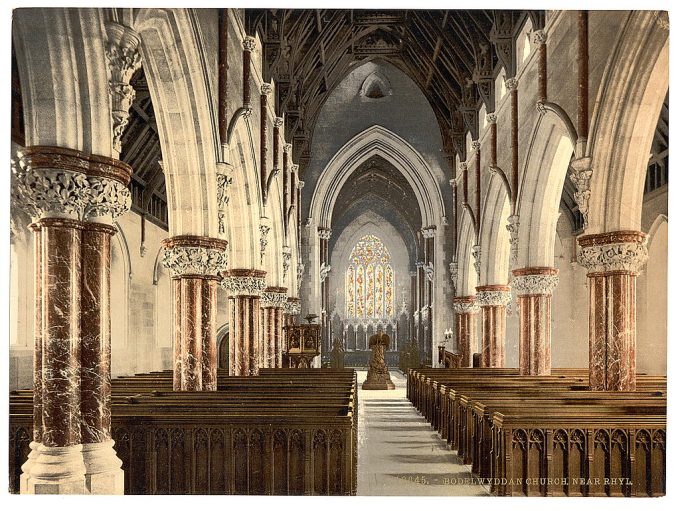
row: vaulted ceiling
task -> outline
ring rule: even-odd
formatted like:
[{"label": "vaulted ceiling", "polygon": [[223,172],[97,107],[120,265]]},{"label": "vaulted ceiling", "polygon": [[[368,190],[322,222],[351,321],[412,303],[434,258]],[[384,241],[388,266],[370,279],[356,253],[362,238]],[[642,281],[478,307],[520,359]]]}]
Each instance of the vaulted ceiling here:
[{"label": "vaulted ceiling", "polygon": [[[411,187],[403,175],[392,165],[380,156],[374,156],[358,166],[343,186],[334,204],[331,223],[334,231],[339,234],[357,218],[369,210],[374,212],[391,224],[400,233],[409,253],[410,258],[415,262],[417,255],[417,233],[422,223],[417,199]],[[332,236],[330,243],[331,253],[338,236]]]},{"label": "vaulted ceiling", "polygon": [[466,128],[477,136],[477,111],[482,101],[487,105],[487,111],[494,111],[494,75],[498,65],[504,66],[509,77],[514,75],[514,40],[527,15],[531,17],[534,29],[543,28],[545,11],[472,10],[394,10],[246,9],[246,25],[249,35],[259,35],[263,44],[265,80],[275,79],[277,86],[276,108],[279,115],[286,113],[286,132],[293,140],[295,158],[304,170],[309,158],[309,144],[317,117],[328,95],[353,66],[375,58],[387,60],[410,76],[420,87],[432,106],[439,124],[445,149],[449,152],[464,152],[464,137]]}]

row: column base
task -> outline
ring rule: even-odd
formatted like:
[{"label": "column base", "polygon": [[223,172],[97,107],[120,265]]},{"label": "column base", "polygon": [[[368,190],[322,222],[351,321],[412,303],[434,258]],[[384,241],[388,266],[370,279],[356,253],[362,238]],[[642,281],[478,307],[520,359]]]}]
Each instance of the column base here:
[{"label": "column base", "polygon": [[22,472],[20,476],[20,494],[24,494],[28,493],[28,488],[29,480],[31,476],[31,470],[33,466],[38,455],[38,451],[42,444],[34,441],[31,441],[29,444],[30,449],[31,449],[28,455],[27,460],[21,467]]},{"label": "column base", "polygon": [[111,439],[102,442],[96,443],[83,444],[82,448],[82,452],[85,469],[85,480],[86,486],[90,493],[96,495],[124,495],[124,473],[121,467],[123,462],[118,458],[113,446],[115,442]]},{"label": "column base", "polygon": [[83,462],[82,444],[64,447],[51,447],[39,444],[36,456],[31,466],[26,483],[26,494],[89,494],[85,482],[85,466]]}]

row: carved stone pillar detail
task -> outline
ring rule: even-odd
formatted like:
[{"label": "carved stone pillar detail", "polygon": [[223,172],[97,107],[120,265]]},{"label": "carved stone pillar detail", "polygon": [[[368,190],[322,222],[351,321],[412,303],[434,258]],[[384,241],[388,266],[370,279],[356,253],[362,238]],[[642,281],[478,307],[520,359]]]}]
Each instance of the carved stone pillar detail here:
[{"label": "carved stone pillar detail", "polygon": [[481,366],[486,367],[504,367],[505,361],[505,344],[507,307],[511,300],[510,287],[505,285],[488,285],[477,287],[477,302],[481,308],[482,320],[482,355]]},{"label": "carved stone pillar detail", "polygon": [[281,367],[283,335],[283,316],[287,303],[287,288],[283,287],[267,287],[264,291],[261,304],[264,319],[263,338],[262,358],[263,362],[263,367]]},{"label": "carved stone pillar detail", "polygon": [[559,281],[557,269],[546,267],[532,267],[513,270],[513,276],[512,285],[517,294],[519,317],[519,367],[521,375],[549,375],[551,371],[551,301],[552,293]]},{"label": "carved stone pillar detail", "polygon": [[283,247],[282,255],[283,265],[283,277],[286,278],[291,264],[292,252],[290,247]]},{"label": "carved stone pillar detail", "polygon": [[570,164],[570,169],[569,178],[575,186],[574,199],[583,217],[584,223],[584,230],[588,227],[589,209],[589,201],[591,193],[590,188],[590,183],[593,172],[591,164],[593,160],[589,157],[574,159]]},{"label": "carved stone pillar detail", "polygon": [[455,297],[453,300],[453,309],[456,315],[456,336],[458,344],[458,350],[461,355],[461,367],[472,367],[473,354],[477,347],[477,314],[480,310],[479,306],[476,302],[476,296],[467,296],[463,297]]},{"label": "carved stone pillar detail", "polygon": [[472,255],[474,260],[473,265],[477,274],[477,278],[479,281],[481,269],[481,245],[475,244],[472,248]]},{"label": "carved stone pillar detail", "polygon": [[519,235],[520,223],[518,215],[512,215],[508,217],[506,227],[510,235],[510,266],[513,267],[517,265],[519,248]]},{"label": "carved stone pillar detail", "polygon": [[162,262],[171,272],[173,283],[174,327],[173,362],[173,389],[180,391],[217,391],[217,353],[216,338],[217,288],[220,272],[227,268],[227,241],[219,239],[197,236],[184,235],[166,239],[162,243],[164,250]]},{"label": "carved stone pillar detail", "polygon": [[579,249],[577,259],[580,264],[587,268],[590,290],[589,333],[590,355],[590,387],[594,390],[636,390],[636,281],[638,273],[647,259],[647,235],[638,231],[617,231],[607,233],[582,236],[578,238]]},{"label": "carved stone pillar detail", "polygon": [[140,39],[132,29],[112,21],[106,21],[106,28],[107,40],[105,52],[108,63],[109,75],[109,91],[111,98],[112,114],[113,148],[118,154],[122,150],[121,139],[129,118],[129,110],[135,98],[135,92],[130,83],[133,74],[141,66],[141,56],[139,52]]},{"label": "carved stone pillar detail", "polygon": [[266,271],[251,269],[231,269],[223,273],[222,287],[227,291],[229,298],[228,310],[230,334],[229,359],[230,375],[245,376],[258,374],[259,370],[261,336],[260,331],[260,300],[266,286]]},{"label": "carved stone pillar detail", "polygon": [[264,261],[266,253],[266,249],[268,242],[268,236],[271,230],[270,226],[261,223],[260,228],[260,264],[264,264]]},{"label": "carved stone pillar detail", "polygon": [[110,420],[110,240],[115,231],[110,222],[129,208],[129,192],[126,188],[133,170],[121,161],[65,148],[34,146],[25,148],[13,163],[12,200],[36,220],[31,227],[34,233],[35,255],[35,333],[34,360],[34,434],[28,461],[22,466],[21,493],[65,493],[123,494],[121,463],[112,447]]}]

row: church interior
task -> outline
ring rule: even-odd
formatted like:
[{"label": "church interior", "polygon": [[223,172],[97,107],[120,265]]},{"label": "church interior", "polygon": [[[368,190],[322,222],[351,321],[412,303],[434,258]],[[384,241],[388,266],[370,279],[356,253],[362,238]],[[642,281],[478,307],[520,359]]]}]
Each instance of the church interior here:
[{"label": "church interior", "polygon": [[666,381],[668,244],[669,20],[664,11],[243,9],[191,8],[18,8],[12,13],[9,394],[9,492],[25,494],[112,494],[661,496],[666,494]]}]

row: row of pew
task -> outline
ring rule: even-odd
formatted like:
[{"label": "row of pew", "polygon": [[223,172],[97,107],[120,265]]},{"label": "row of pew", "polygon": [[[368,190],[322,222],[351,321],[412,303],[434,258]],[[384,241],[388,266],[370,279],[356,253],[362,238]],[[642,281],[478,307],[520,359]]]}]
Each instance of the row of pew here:
[{"label": "row of pew", "polygon": [[662,496],[666,490],[666,376],[638,375],[636,392],[590,391],[587,369],[554,369],[550,376],[520,376],[516,368],[462,368],[450,369],[428,368],[408,370],[407,397],[471,470],[478,482],[487,486],[493,495],[560,496]]},{"label": "row of pew", "polygon": [[[123,461],[126,494],[246,494],[269,495],[355,495],[357,485],[357,384],[355,371],[326,369],[263,369],[257,377],[234,377],[221,370],[218,374],[218,390],[214,392],[173,392],[172,373],[167,371],[120,377],[112,380],[112,435],[118,457]],[[10,490],[18,493],[21,466],[27,458],[32,432],[32,390],[21,390],[10,394]]]}]

